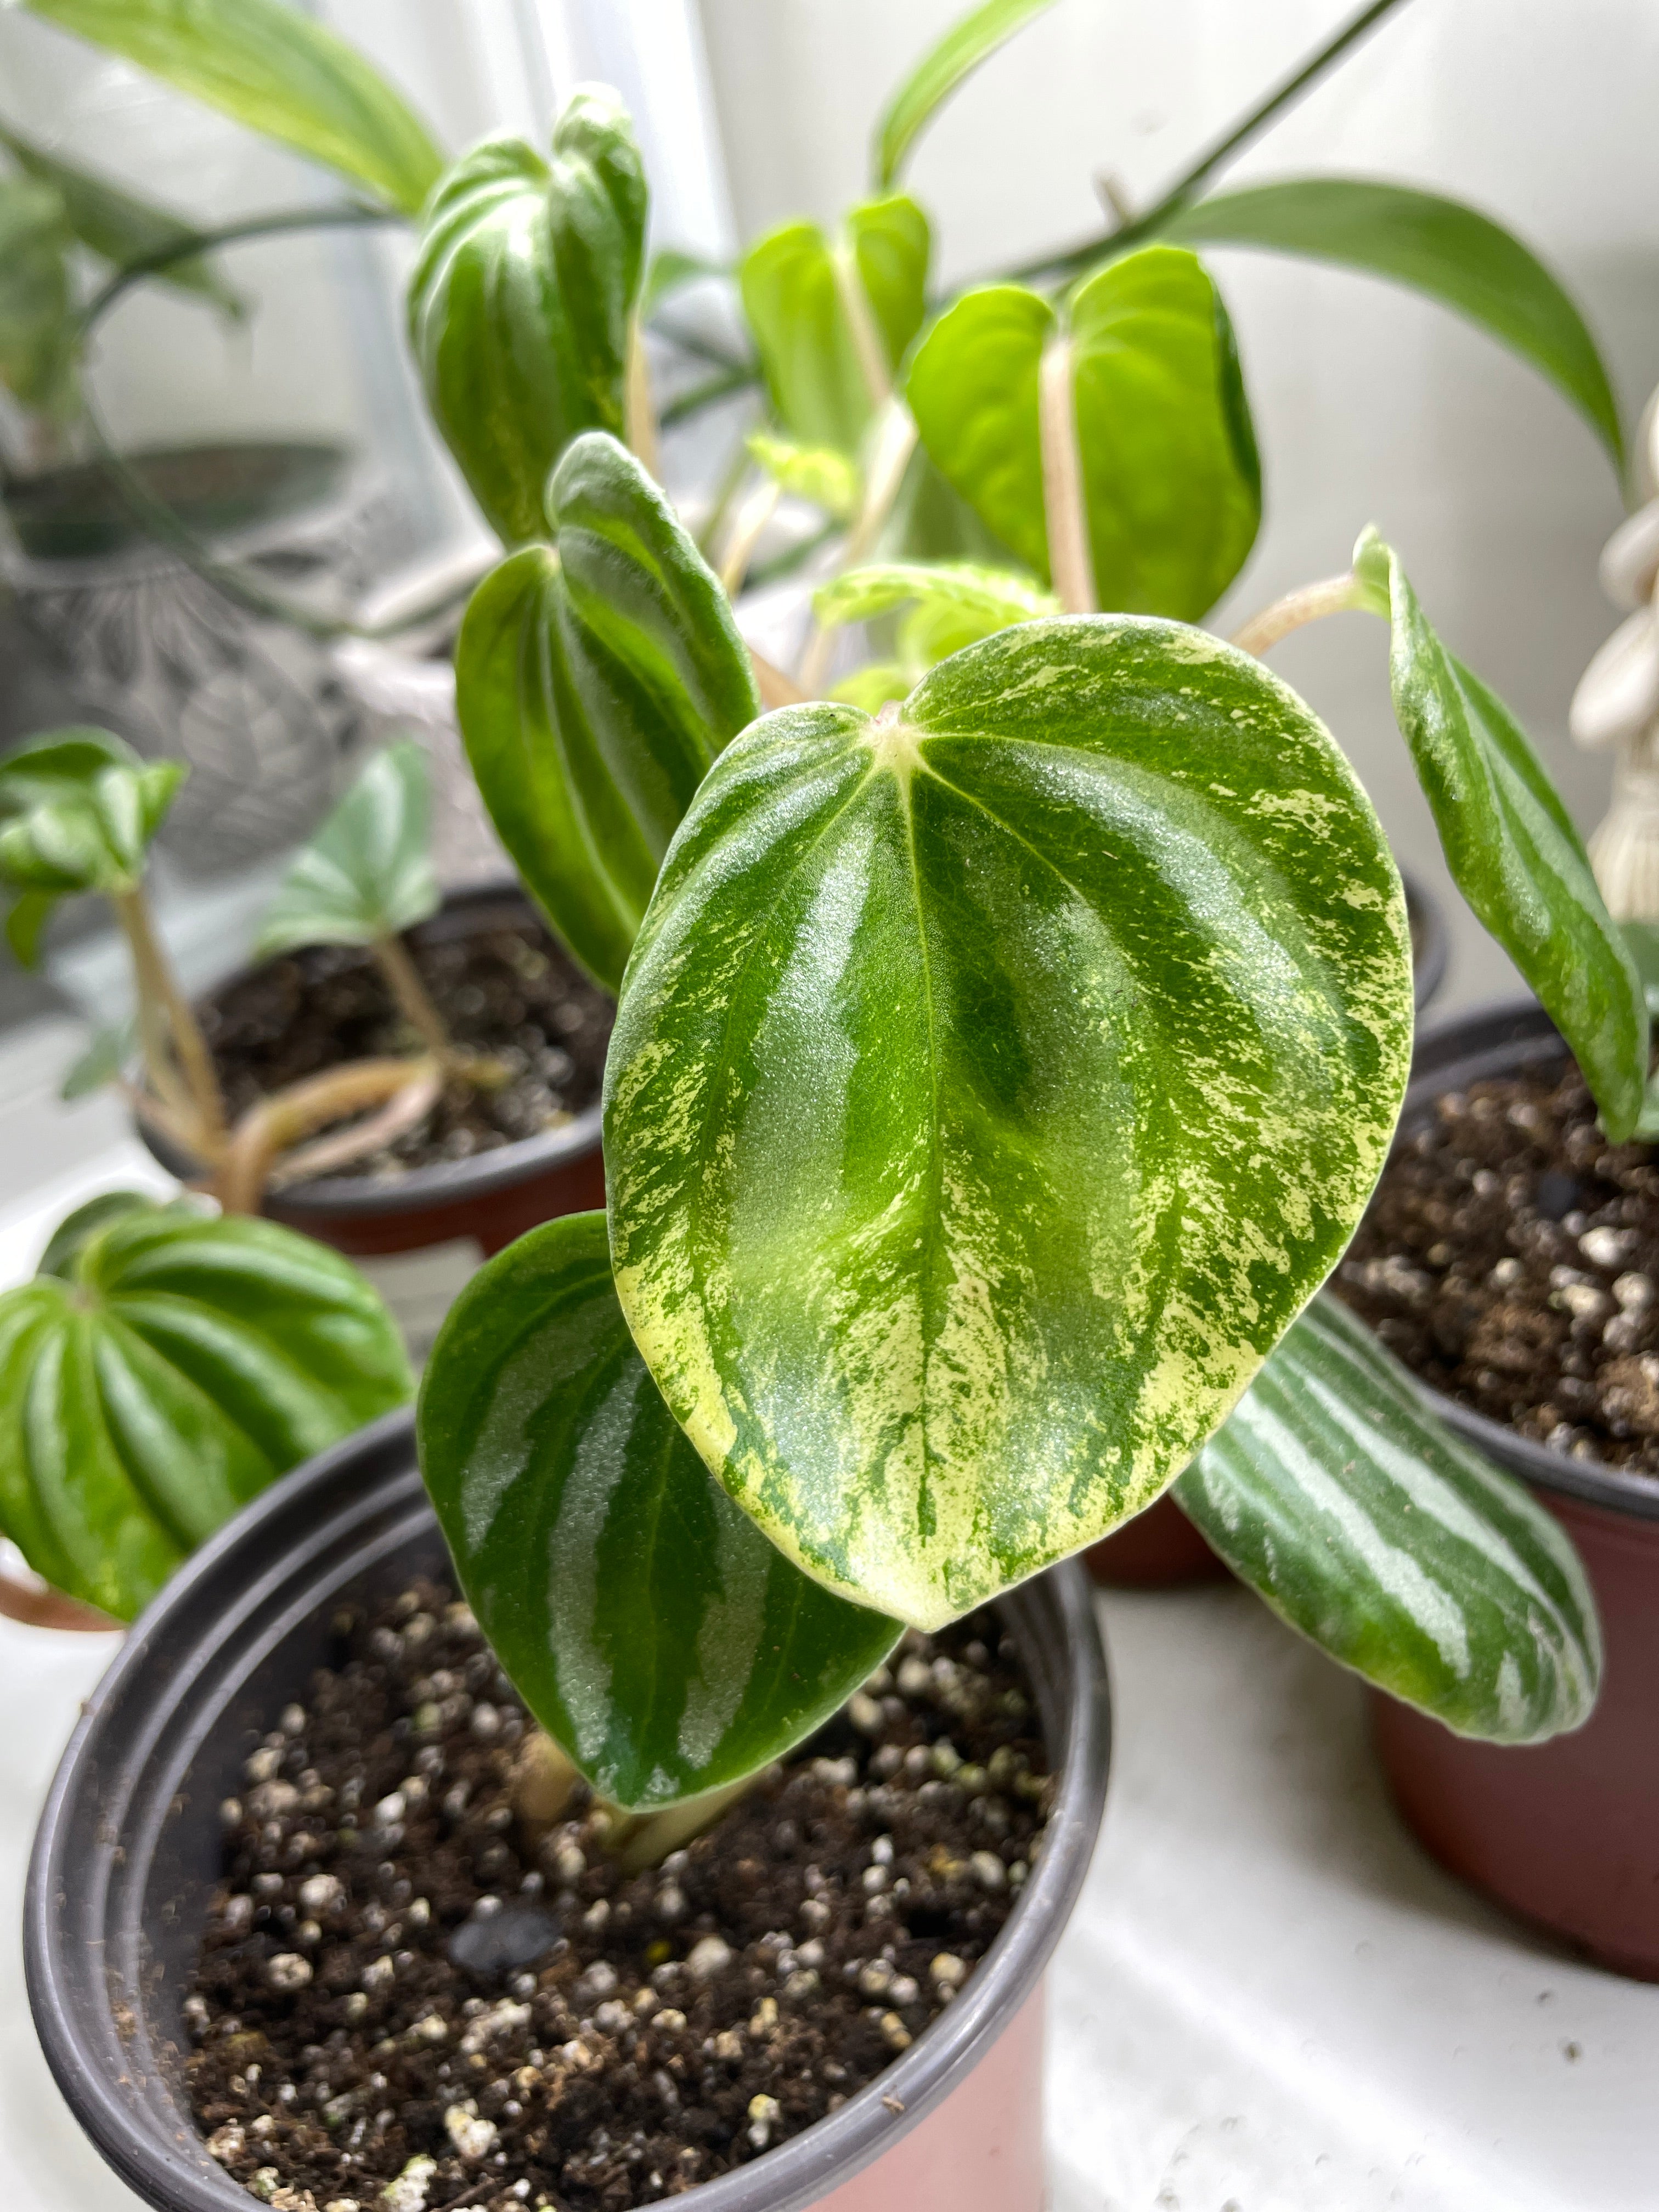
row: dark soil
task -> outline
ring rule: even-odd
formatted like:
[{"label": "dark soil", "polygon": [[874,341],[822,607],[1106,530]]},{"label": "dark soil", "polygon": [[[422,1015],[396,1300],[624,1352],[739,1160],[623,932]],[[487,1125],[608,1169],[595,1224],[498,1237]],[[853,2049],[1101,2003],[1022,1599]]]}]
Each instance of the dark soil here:
[{"label": "dark soil", "polygon": [[227,1875],[185,2010],[196,2047],[187,2063],[191,2104],[215,2158],[277,2212],[447,2212],[453,2207],[620,2212],[708,2180],[811,2124],[875,2077],[949,2004],[1001,1926],[1038,1850],[1051,1793],[1030,1686],[1011,1642],[987,1612],[930,1638],[915,1633],[845,1711],[683,1850],[631,1877],[605,1851],[606,1814],[585,1800],[535,1844],[518,1827],[507,1787],[526,1717],[465,1608],[422,1583],[370,1620],[340,1619],[340,1656],[247,1759],[244,1796],[225,1806]]},{"label": "dark soil", "polygon": [[[514,1073],[504,1087],[485,1091],[452,1085],[424,1121],[380,1151],[334,1172],[388,1182],[415,1168],[462,1159],[562,1125],[598,1099],[615,1006],[610,996],[585,977],[529,910],[504,904],[489,908],[489,925],[465,935],[417,929],[405,942],[456,1045],[504,1060]],[[421,1042],[404,1021],[370,953],[361,948],[318,946],[277,957],[221,989],[200,1010],[233,1118],[270,1093],[347,1060],[417,1051]]]},{"label": "dark soil", "polygon": [[1561,1450],[1659,1474],[1659,1154],[1647,1143],[1608,1144],[1577,1067],[1566,1059],[1526,1075],[1483,1081],[1440,1097],[1430,1125],[1402,1142],[1386,1170],[1334,1287],[1420,1377],[1485,1415]]}]

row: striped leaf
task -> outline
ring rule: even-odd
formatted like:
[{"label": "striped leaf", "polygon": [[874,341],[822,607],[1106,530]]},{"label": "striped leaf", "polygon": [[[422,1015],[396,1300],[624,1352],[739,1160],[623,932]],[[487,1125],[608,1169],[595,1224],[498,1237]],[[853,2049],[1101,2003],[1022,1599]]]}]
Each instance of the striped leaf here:
[{"label": "striped leaf", "polygon": [[1431,809],[1452,878],[1480,921],[1508,953],[1568,1041],[1596,1101],[1609,1136],[1620,1142],[1632,1135],[1644,1105],[1650,1052],[1645,989],[1624,936],[1609,918],[1579,835],[1523,732],[1500,699],[1446,649],[1426,619],[1396,555],[1369,529],[1355,548],[1353,568],[1368,604],[1392,623],[1390,671],[1395,713]]},{"label": "striped leaf", "polygon": [[429,791],[426,756],[419,744],[405,739],[373,755],[353,785],[294,860],[262,920],[254,951],[260,958],[307,945],[371,945],[409,929],[435,913],[442,899],[429,852]]},{"label": "striped leaf", "polygon": [[880,720],[848,706],[811,705],[768,714],[729,748],[702,787],[669,855],[628,971],[606,1069],[605,1139],[617,1286],[635,1337],[669,1404],[720,1479],[781,1548],[829,1585],[925,1626],[938,1624],[1103,1533],[1153,1498],[1212,1432],[1346,1243],[1380,1168],[1406,1080],[1413,999],[1403,898],[1378,823],[1329,733],[1261,665],[1204,633],[1157,620],[1098,617],[1025,623],[957,653]]},{"label": "striped leaf", "polygon": [[956,22],[927,53],[891,100],[878,123],[872,149],[872,165],[878,190],[891,190],[916,139],[961,83],[1030,20],[1052,4],[1052,0],[981,0],[981,3]]},{"label": "striped leaf", "polygon": [[610,436],[592,432],[572,441],[547,488],[549,546],[529,546],[503,562],[478,587],[466,611],[456,653],[457,711],[472,769],[500,836],[563,942],[599,981],[616,990],[665,849],[697,787],[725,744],[760,710],[750,664],[719,584],[657,487],[625,448]]},{"label": "striped leaf", "polygon": [[302,1236],[260,1219],[207,1217],[187,1205],[162,1206],[129,1193],[92,1201],[59,1227],[33,1280],[0,1297],[0,1530],[53,1586],[124,1620],[139,1612],[183,1557],[279,1474],[407,1400],[412,1385],[401,1338],[380,1299],[348,1260]]},{"label": "striped leaf", "polygon": [[1460,1440],[1433,1414],[1404,1370],[1358,1320],[1330,1296],[1321,1296],[1293,1326],[1224,1428],[1175,1486],[1176,1500],[1230,1566],[1285,1620],[1349,1668],[1463,1735],[1507,1743],[1534,1742],[1583,1724],[1594,1705],[1602,1657],[1599,1625],[1585,1575],[1564,1531],[1519,1484]]},{"label": "striped leaf", "polygon": [[648,1809],[734,1782],[782,1753],[836,1710],[894,1646],[900,1624],[830,1595],[792,1566],[720,1491],[670,1415],[629,1336],[612,1285],[603,1213],[568,1216],[529,1232],[476,1275],[450,1313],[425,1370],[418,1414],[422,1467],[466,1595],[494,1649],[537,1717],[606,1799],[629,1808]]},{"label": "striped leaf", "polygon": [[915,355],[906,393],[925,447],[942,473],[1005,545],[1045,580],[1050,576],[1039,385],[1046,350],[1069,341],[1071,392],[1096,605],[1196,619],[1217,600],[1240,568],[1254,542],[1261,515],[1260,472],[1249,410],[1228,319],[1219,295],[1194,254],[1157,246],[1113,261],[1075,291],[1064,317],[1041,295],[1009,283],[968,293],[939,319]]},{"label": "striped leaf", "polygon": [[591,428],[623,434],[630,319],[641,290],[648,190],[629,116],[605,87],[579,90],[559,116],[548,160],[523,141],[505,137],[486,140],[451,167],[426,209],[422,247],[409,283],[408,308],[411,343],[434,417],[486,517],[509,546],[545,535],[543,501],[549,473],[573,437]]}]

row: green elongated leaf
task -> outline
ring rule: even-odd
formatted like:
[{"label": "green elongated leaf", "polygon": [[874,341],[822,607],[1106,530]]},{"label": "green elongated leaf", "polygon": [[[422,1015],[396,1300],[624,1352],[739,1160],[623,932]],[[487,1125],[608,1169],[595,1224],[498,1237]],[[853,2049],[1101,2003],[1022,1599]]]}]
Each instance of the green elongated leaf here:
[{"label": "green elongated leaf", "polygon": [[1282,180],[1197,201],[1177,213],[1161,234],[1192,245],[1235,245],[1309,257],[1392,280],[1434,299],[1472,322],[1540,370],[1587,419],[1620,468],[1624,449],[1616,399],[1593,337],[1573,301],[1542,263],[1508,231],[1468,206],[1432,193],[1380,180],[1316,177]]},{"label": "green elongated leaf", "polygon": [[[62,160],[8,127],[0,126],[0,141],[27,175],[58,191],[69,228],[80,244],[116,267],[185,244],[193,234],[191,225],[97,176]],[[246,303],[207,260],[194,256],[157,270],[154,280],[205,300],[237,319],[246,315]]]},{"label": "green elongated leaf", "polygon": [[1650,1060],[1649,1016],[1640,974],[1620,932],[1609,918],[1578,834],[1519,725],[1495,694],[1445,648],[1424,615],[1396,555],[1370,529],[1355,547],[1353,568],[1373,609],[1391,621],[1390,676],[1395,712],[1431,810],[1453,878],[1480,921],[1509,954],[1559,1027],[1578,1060],[1614,1142],[1632,1135],[1642,1109]]},{"label": "green elongated leaf", "polygon": [[606,1069],[605,1146],[617,1292],[661,1392],[712,1469],[776,1544],[832,1589],[933,1626],[1103,1533],[1157,1495],[1218,1424],[1347,1242],[1378,1171],[1400,1104],[1410,1050],[1412,984],[1403,896],[1378,823],[1342,755],[1308,708],[1251,659],[1206,634],[1156,620],[1099,617],[1026,623],[954,655],[882,720],[830,704],[768,714],[728,749],[702,788],[667,859],[627,975]]},{"label": "green elongated leaf", "polygon": [[657,486],[617,441],[592,432],[570,444],[547,489],[550,547],[530,546],[504,562],[477,588],[464,620],[456,653],[458,716],[473,771],[498,833],[563,943],[600,982],[617,989],[665,851],[697,787],[725,744],[760,710],[750,664],[719,584]]},{"label": "green elongated leaf", "polygon": [[629,325],[641,287],[648,190],[629,116],[606,87],[578,90],[557,118],[549,161],[520,139],[497,137],[475,148],[448,170],[426,210],[422,248],[410,278],[407,300],[410,339],[434,419],[487,518],[509,546],[544,536],[543,502],[548,476],[571,440],[588,428],[623,434]]},{"label": "green elongated leaf", "polygon": [[814,222],[792,222],[763,238],[745,254],[738,271],[742,299],[774,405],[795,441],[855,455],[924,317],[930,250],[929,228],[921,209],[902,195],[854,209],[841,237],[833,241]]},{"label": "green elongated leaf", "polygon": [[82,1053],[67,1068],[58,1087],[60,1099],[70,1103],[112,1083],[120,1077],[139,1046],[139,1030],[135,1019],[97,1029]]},{"label": "green elongated leaf", "polygon": [[[16,891],[56,896],[77,890],[116,893],[130,889],[142,877],[147,848],[166,816],[187,769],[178,762],[148,763],[122,740],[98,728],[76,726],[30,738],[0,757],[0,884]],[[38,932],[40,910],[30,907],[26,927]]]},{"label": "green elongated leaf", "polygon": [[261,922],[254,951],[262,957],[308,944],[364,945],[398,934],[435,913],[442,899],[429,853],[429,789],[425,755],[417,743],[403,740],[373,755],[353,787],[331,811],[313,840],[298,854]]},{"label": "green elongated leaf", "polygon": [[1509,1744],[1536,1741],[1581,1725],[1590,1715],[1601,1674],[1601,1641],[1593,1597],[1568,1537],[1523,1487],[1453,1435],[1371,1333],[1334,1298],[1322,1295],[1291,1328],[1227,1423],[1174,1486],[1178,1502],[1223,1558],[1286,1621],[1353,1670],[1463,1735]]},{"label": "green elongated leaf", "polygon": [[137,1613],[188,1552],[280,1474],[406,1400],[412,1385],[401,1339],[379,1297],[347,1260],[310,1239],[260,1219],[207,1217],[184,1205],[160,1206],[125,1194],[84,1206],[60,1227],[34,1279],[0,1297],[0,1529],[52,1585],[125,1620]]},{"label": "green elongated leaf", "polygon": [[957,22],[927,53],[891,100],[878,124],[872,147],[872,170],[877,190],[890,191],[900,174],[917,137],[964,79],[1037,14],[1042,13],[1053,0],[988,0]]},{"label": "green elongated leaf", "polygon": [[838,520],[849,520],[857,511],[862,497],[859,471],[845,454],[831,447],[806,447],[758,432],[746,440],[750,454],[786,493],[819,506]]},{"label": "green elongated leaf", "polygon": [[828,1717],[892,1650],[900,1623],[835,1596],[799,1573],[716,1486],[665,1407],[629,1334],[612,1285],[603,1213],[568,1216],[529,1232],[475,1275],[448,1316],[423,1376],[418,1418],[422,1467],[467,1597],[494,1649],[536,1716],[604,1797],[631,1809],[652,1808],[735,1782],[781,1754]]},{"label": "green elongated leaf", "polygon": [[410,215],[417,211],[438,176],[442,160],[420,118],[356,50],[287,0],[23,0],[32,13],[139,66],[236,120],[368,187],[378,198]]},{"label": "green elongated leaf", "polygon": [[1155,246],[1108,264],[1073,295],[1066,325],[1040,295],[1008,284],[968,293],[934,324],[913,359],[906,392],[922,440],[940,471],[1010,550],[1046,581],[1049,574],[1038,377],[1046,348],[1069,335],[1075,426],[1097,603],[1103,608],[1197,618],[1235,577],[1253,544],[1261,514],[1260,471],[1236,352],[1223,302],[1196,256],[1180,249]]},{"label": "green elongated leaf", "polygon": [[61,412],[74,384],[67,250],[71,238],[61,197],[49,186],[29,179],[0,179],[0,381],[26,408]]},{"label": "green elongated leaf", "polygon": [[58,903],[58,895],[51,891],[27,890],[18,893],[7,910],[4,926],[7,944],[21,966],[31,970],[38,965],[45,929]]}]

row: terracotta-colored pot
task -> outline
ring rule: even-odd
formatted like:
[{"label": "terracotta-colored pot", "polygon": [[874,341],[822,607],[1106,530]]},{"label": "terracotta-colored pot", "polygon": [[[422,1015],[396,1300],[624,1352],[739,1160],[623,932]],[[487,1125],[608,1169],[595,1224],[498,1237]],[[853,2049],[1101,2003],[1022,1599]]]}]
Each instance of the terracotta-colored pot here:
[{"label": "terracotta-colored pot", "polygon": [[[247,2212],[248,2195],[210,2159],[191,2117],[178,2061],[189,2039],[179,2008],[222,1866],[218,1804],[234,1790],[252,1736],[328,1656],[337,1610],[448,1567],[416,1465],[412,1416],[401,1412],[276,1483],[187,1562],[133,1629],[76,1729],[41,1817],[25,1901],[25,1955],[30,2003],[48,2062],[75,2114],[106,2160],[156,2212]],[[1045,2195],[1042,2139],[1042,1972],[1081,1887],[1103,1810],[1109,1741],[1108,1677],[1085,1577],[1067,1565],[1000,1600],[997,1609],[1018,1637],[1060,1780],[1042,1848],[1002,1930],[956,2001],[892,2065],[835,2112],[769,2153],[688,2193],[700,2212],[1042,2212]]]},{"label": "terracotta-colored pot", "polygon": [[[1659,1479],[1567,1456],[1434,1393],[1436,1409],[1467,1439],[1525,1481],[1572,1536],[1594,1589],[1607,1643],[1602,1690],[1593,1716],[1583,1729],[1532,1747],[1502,1747],[1460,1738],[1436,1722],[1375,1692],[1372,1705],[1376,1745],[1400,1809],[1421,1842],[1453,1872],[1624,1974],[1659,1981]],[[1560,1057],[1565,1048],[1541,1007],[1525,1000],[1443,1024],[1419,1045],[1401,1131],[1408,1135],[1427,1119],[1439,1094]]]}]

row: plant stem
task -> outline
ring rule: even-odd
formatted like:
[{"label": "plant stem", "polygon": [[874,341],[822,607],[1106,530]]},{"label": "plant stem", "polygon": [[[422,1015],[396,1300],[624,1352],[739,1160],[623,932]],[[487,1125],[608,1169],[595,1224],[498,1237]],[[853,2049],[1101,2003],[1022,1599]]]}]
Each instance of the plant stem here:
[{"label": "plant stem", "polygon": [[728,597],[734,599],[741,589],[758,542],[777,507],[781,495],[780,484],[772,477],[762,476],[738,507],[720,556],[720,580]]},{"label": "plant stem", "polygon": [[627,445],[649,476],[659,483],[661,472],[657,418],[653,404],[649,368],[639,319],[636,313],[629,320],[624,392],[624,424]]},{"label": "plant stem", "polygon": [[[915,420],[901,399],[890,397],[870,436],[863,501],[836,565],[835,574],[843,574],[867,558],[894,505],[919,437]],[[815,621],[801,659],[798,678],[803,696],[815,697],[823,683],[832,646],[831,634]]]},{"label": "plant stem", "polygon": [[178,1104],[176,1085],[169,1080],[168,1042],[182,1071],[191,1109],[199,1127],[199,1149],[204,1165],[215,1165],[225,1146],[226,1118],[223,1100],[210,1054],[198,1024],[156,933],[146,894],[141,884],[128,891],[112,894],[112,903],[131,951],[147,1066],[162,1101]]},{"label": "plant stem", "polygon": [[1039,422],[1045,522],[1053,586],[1067,612],[1085,613],[1096,611],[1096,595],[1076,424],[1073,342],[1067,337],[1055,337],[1044,349],[1039,372]]},{"label": "plant stem", "polygon": [[274,1161],[313,1130],[388,1101],[412,1085],[432,1085],[434,1097],[443,1073],[435,1059],[380,1059],[360,1061],[334,1068],[264,1099],[242,1116],[231,1137],[216,1181],[216,1194],[226,1213],[257,1212]]},{"label": "plant stem", "polygon": [[757,371],[732,368],[720,372],[681,392],[663,404],[659,416],[659,427],[665,430],[733,393],[757,387],[761,380]]},{"label": "plant stem", "polygon": [[1231,641],[1241,650],[1261,657],[1285,636],[1305,624],[1342,611],[1364,610],[1367,604],[1363,586],[1352,572],[1297,588],[1260,611],[1235,633]]},{"label": "plant stem", "polygon": [[373,953],[403,1015],[437,1060],[447,1066],[458,1057],[441,1016],[428,994],[413,960],[399,937],[390,934],[373,940]]},{"label": "plant stem", "polygon": [[862,379],[872,408],[879,413],[892,397],[891,376],[879,332],[850,246],[843,242],[836,246],[830,255],[837,295],[850,330]]},{"label": "plant stem", "polygon": [[807,696],[792,678],[751,647],[750,656],[763,707],[769,710],[783,706],[802,703]]},{"label": "plant stem", "polygon": [[617,1838],[616,1856],[624,1872],[634,1874],[653,1866],[712,1823],[730,1805],[752,1788],[760,1777],[757,1774],[653,1814],[641,1814],[628,1821]]}]

